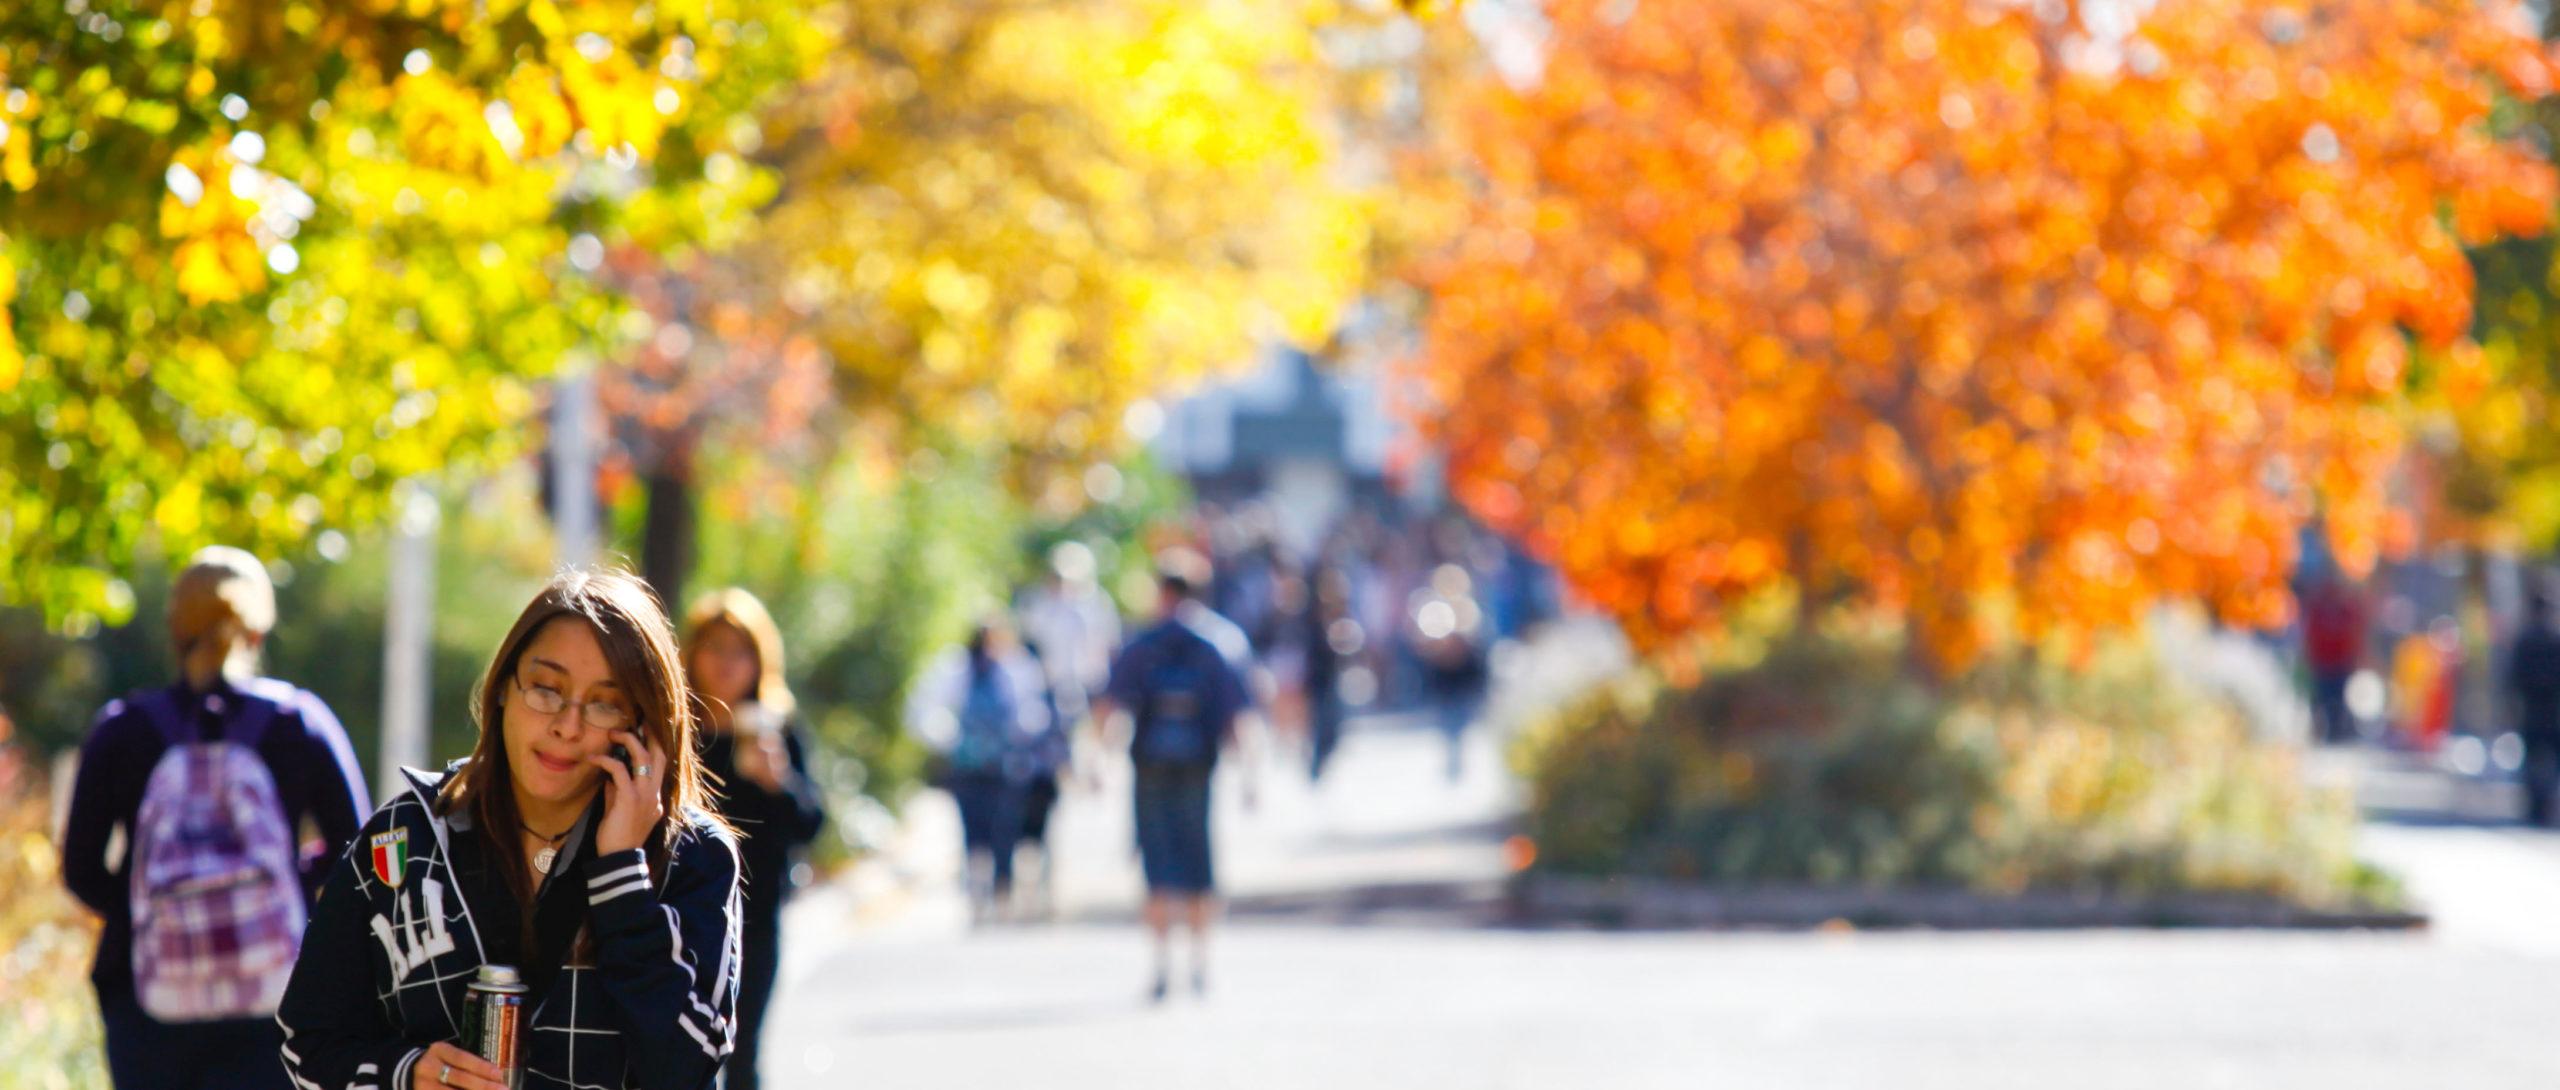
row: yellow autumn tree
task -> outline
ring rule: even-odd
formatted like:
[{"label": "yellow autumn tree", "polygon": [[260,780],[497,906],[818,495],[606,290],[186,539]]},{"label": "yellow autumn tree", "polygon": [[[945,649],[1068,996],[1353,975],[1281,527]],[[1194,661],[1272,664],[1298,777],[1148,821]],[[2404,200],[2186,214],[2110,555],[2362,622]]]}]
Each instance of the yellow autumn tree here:
[{"label": "yellow autumn tree", "polygon": [[1553,2],[1542,73],[1514,83],[1481,78],[1458,141],[1471,194],[1465,227],[1421,276],[1433,297],[1422,362],[1458,497],[1536,543],[1574,583],[1650,642],[1710,625],[1742,595],[1784,583],[1814,601],[1860,601],[1904,612],[1935,668],[1962,667],[2004,630],[2027,639],[2123,624],[2159,598],[2197,598],[2237,623],[2280,620],[2297,529],[2317,510],[2351,569],[2372,561],[2413,339],[2445,368],[2476,368],[2464,244],[2545,226],[2553,173],[2531,148],[2492,129],[2496,102],[2548,91],[2551,64],[2519,5],[2452,0],[2352,0],[2314,5],[2168,0],[2149,5],[1965,0],[1815,0],[1778,4],[1670,0]]},{"label": "yellow autumn tree", "polygon": [[1006,450],[1036,491],[1049,474],[1115,442],[1126,403],[1214,366],[1242,361],[1257,336],[1321,340],[1364,272],[1366,233],[1361,200],[1335,177],[1325,114],[1329,77],[1312,45],[1319,13],[1310,5],[1262,0],[1078,0],[1033,6],[999,0],[882,0],[847,7],[843,50],[826,72],[771,118],[764,157],[781,172],[784,196],[740,255],[771,303],[801,317],[834,361],[844,402],[877,434],[922,435]]}]

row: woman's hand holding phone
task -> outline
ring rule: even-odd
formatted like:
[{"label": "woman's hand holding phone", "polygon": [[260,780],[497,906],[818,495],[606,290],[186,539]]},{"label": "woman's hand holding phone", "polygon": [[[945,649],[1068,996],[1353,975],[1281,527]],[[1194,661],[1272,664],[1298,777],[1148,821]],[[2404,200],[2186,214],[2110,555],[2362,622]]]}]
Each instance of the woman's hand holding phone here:
[{"label": "woman's hand holding phone", "polygon": [[607,776],[605,813],[595,835],[598,853],[609,854],[641,847],[664,815],[660,786],[666,773],[663,755],[651,748],[643,735],[627,730],[613,732],[614,751],[590,758]]}]

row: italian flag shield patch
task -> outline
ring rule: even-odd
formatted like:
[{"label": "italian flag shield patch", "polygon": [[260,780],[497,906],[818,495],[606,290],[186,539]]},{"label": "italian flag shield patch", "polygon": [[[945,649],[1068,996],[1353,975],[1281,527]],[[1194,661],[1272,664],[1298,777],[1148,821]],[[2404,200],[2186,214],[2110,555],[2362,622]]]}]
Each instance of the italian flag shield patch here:
[{"label": "italian flag shield patch", "polygon": [[408,829],[396,829],[373,837],[370,841],[371,864],[374,876],[386,886],[397,887],[402,884],[408,855],[407,851]]}]

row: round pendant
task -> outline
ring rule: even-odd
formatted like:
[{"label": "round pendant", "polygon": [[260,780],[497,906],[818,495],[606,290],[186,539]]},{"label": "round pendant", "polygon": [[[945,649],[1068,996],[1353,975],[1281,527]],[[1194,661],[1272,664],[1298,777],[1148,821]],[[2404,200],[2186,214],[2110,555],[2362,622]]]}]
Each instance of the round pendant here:
[{"label": "round pendant", "polygon": [[551,868],[557,854],[554,848],[546,846],[538,851],[533,858],[533,862],[537,871],[547,874]]}]

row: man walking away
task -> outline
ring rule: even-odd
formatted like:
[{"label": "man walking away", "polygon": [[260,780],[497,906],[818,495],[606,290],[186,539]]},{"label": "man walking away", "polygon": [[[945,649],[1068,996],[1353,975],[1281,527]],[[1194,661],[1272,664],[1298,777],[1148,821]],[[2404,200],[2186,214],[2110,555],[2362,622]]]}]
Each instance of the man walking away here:
[{"label": "man walking away", "polygon": [[1163,1001],[1169,989],[1172,931],[1177,918],[1188,924],[1192,937],[1191,981],[1195,993],[1205,992],[1208,931],[1215,905],[1210,833],[1210,779],[1221,750],[1234,744],[1236,718],[1250,705],[1245,667],[1250,658],[1233,627],[1198,600],[1209,581],[1209,564],[1195,552],[1171,549],[1159,560],[1159,603],[1156,620],[1125,647],[1110,670],[1105,705],[1128,711],[1131,718],[1130,750],[1135,772],[1134,817],[1148,894],[1144,913],[1153,948],[1152,1000]]}]

